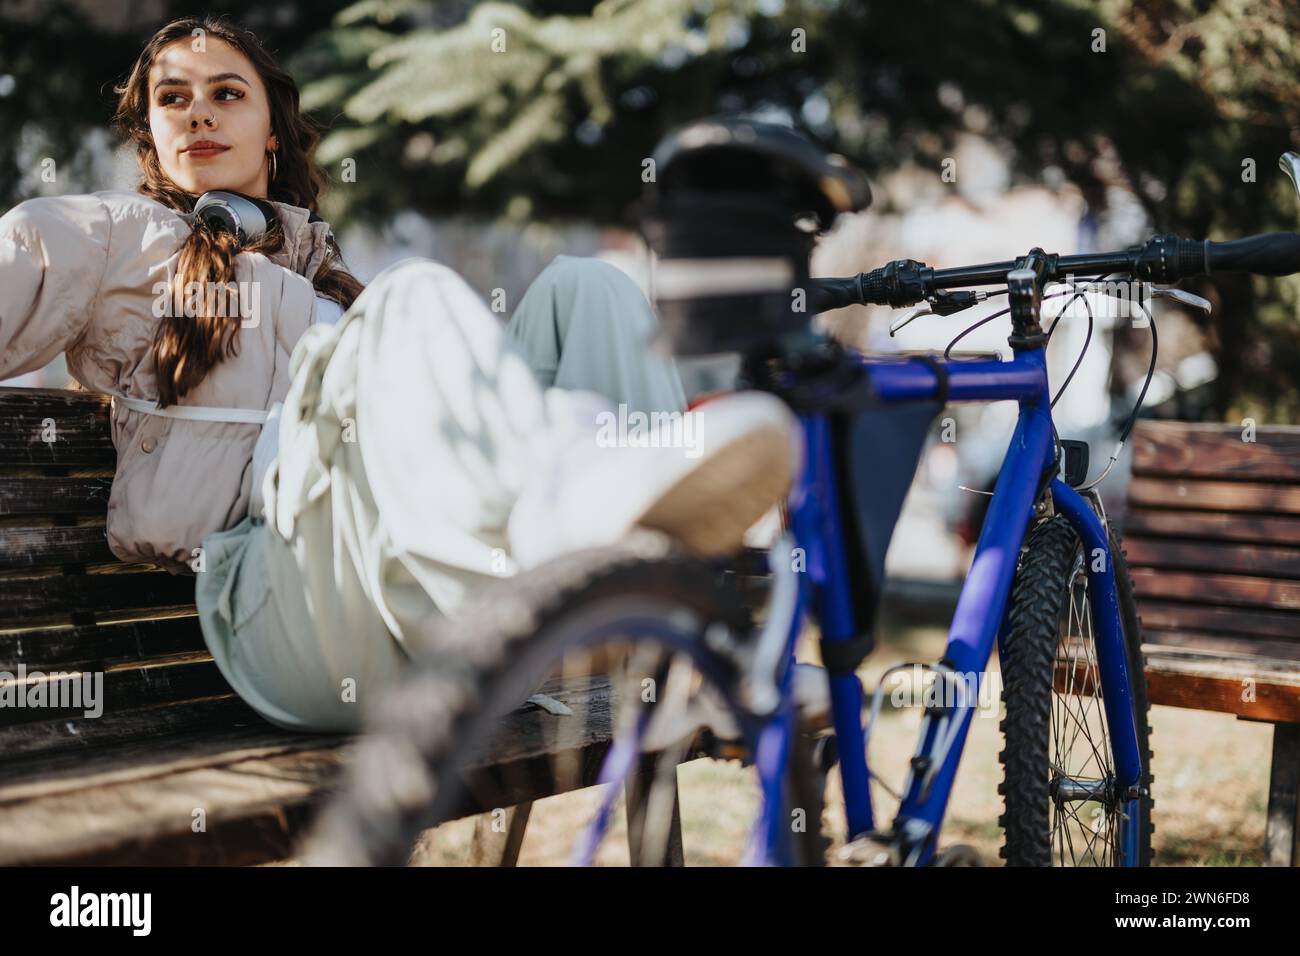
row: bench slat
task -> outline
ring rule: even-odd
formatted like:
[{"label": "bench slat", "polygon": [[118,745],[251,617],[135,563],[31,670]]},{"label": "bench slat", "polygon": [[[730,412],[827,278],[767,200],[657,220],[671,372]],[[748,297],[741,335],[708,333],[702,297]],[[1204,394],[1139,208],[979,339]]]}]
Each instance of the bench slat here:
[{"label": "bench slat", "polygon": [[170,657],[189,652],[203,652],[206,648],[197,616],[190,614],[177,617],[75,627],[63,627],[0,633],[0,671],[14,671],[20,661],[30,669],[48,670],[60,667],[88,667],[132,661],[143,662],[162,657]]},{"label": "bench slat", "polygon": [[1244,575],[1188,573],[1157,570],[1149,568],[1132,568],[1131,576],[1140,607],[1145,598],[1180,599],[1193,595],[1204,601],[1241,607],[1300,610],[1300,582]]},{"label": "bench slat", "polygon": [[1146,509],[1130,507],[1123,519],[1124,540],[1126,544],[1131,537],[1144,536],[1154,537],[1210,539],[1265,545],[1300,546],[1300,517],[1256,515]]},{"label": "bench slat", "polygon": [[1243,430],[1240,426],[1210,423],[1148,421],[1139,422],[1134,430],[1132,467],[1134,475],[1160,475],[1300,483],[1300,426],[1260,426],[1255,429],[1255,442],[1242,441]]},{"label": "bench slat", "polygon": [[1300,515],[1300,485],[1274,485],[1250,482],[1240,482],[1197,479],[1134,477],[1130,482],[1128,494],[1130,503],[1139,507],[1214,510],[1236,512]]},{"label": "bench slat", "polygon": [[1143,639],[1145,643],[1167,648],[1178,648],[1237,657],[1259,657],[1282,661],[1290,661],[1296,672],[1300,674],[1300,640],[1266,639],[1185,628],[1163,630],[1143,627]]},{"label": "bench slat", "polygon": [[[1151,704],[1220,712],[1260,721],[1300,722],[1300,671],[1294,659],[1275,659],[1263,657],[1257,653],[1245,654],[1184,646],[1166,646],[1144,642],[1142,650],[1146,660],[1145,672],[1148,683],[1148,699]],[[1058,691],[1090,695],[1095,689],[1088,669],[1076,658],[1057,658],[1054,685]]]},{"label": "bench slat", "polygon": [[[155,862],[160,852],[186,863],[255,863],[221,831],[224,821],[254,819],[308,803],[338,772],[340,738],[297,734],[264,726],[225,733],[201,730],[129,749],[117,747],[77,755],[82,768],[76,773],[23,779],[0,785],[0,865],[40,863]],[[203,811],[205,832],[193,833],[195,810]]]},{"label": "bench slat", "polygon": [[75,526],[71,527],[54,527],[0,528],[0,570],[34,569],[71,564],[89,564],[108,563],[117,560],[109,548],[105,528],[101,526]]},{"label": "bench slat", "polygon": [[0,515],[104,515],[107,510],[112,481],[112,477],[18,477],[0,476]]},{"label": "bench slat", "polygon": [[111,439],[108,398],[94,393],[73,391],[0,387],[0,465],[40,465],[112,467],[117,459]]},{"label": "bench slat", "polygon": [[[200,699],[232,693],[231,689],[210,657],[196,658],[98,671],[69,670],[35,675],[29,671],[21,683],[14,677],[0,676],[0,695],[14,694],[14,701],[23,699],[24,705],[0,706],[0,727],[54,719],[98,719],[85,717],[87,693],[95,693],[96,674],[102,673],[102,693],[96,701],[105,713],[115,713],[163,704]],[[30,702],[43,700],[30,695],[40,692],[45,694],[43,706],[32,706]],[[85,687],[86,674],[93,684],[89,690]],[[64,703],[76,706],[50,706],[51,702]]]},{"label": "bench slat", "polygon": [[72,613],[122,614],[147,610],[155,611],[193,609],[195,580],[191,575],[174,575],[165,571],[140,571],[128,573],[55,575],[43,577],[12,577],[3,579],[4,600],[0,604],[0,628],[47,623],[69,622]]},{"label": "bench slat", "polygon": [[1215,711],[1266,721],[1300,722],[1300,671],[1293,660],[1279,661],[1257,657],[1246,658],[1145,644],[1150,703]]},{"label": "bench slat", "polygon": [[1300,580],[1300,548],[1274,547],[1200,540],[1166,540],[1131,537],[1124,540],[1129,566],[1159,569],[1254,575]]},{"label": "bench slat", "polygon": [[77,755],[72,759],[80,760],[84,754],[142,739],[157,741],[178,733],[202,730],[218,733],[249,726],[265,728],[267,723],[232,691],[225,696],[119,712],[107,710],[102,717],[65,720],[50,720],[0,727],[0,777],[9,777],[28,759],[40,760],[44,773],[54,766],[52,759],[65,754]]},{"label": "bench slat", "polygon": [[1199,604],[1183,601],[1142,598],[1138,608],[1144,630],[1194,630],[1234,634],[1246,637],[1288,639],[1300,640],[1300,614],[1281,610],[1267,610]]}]

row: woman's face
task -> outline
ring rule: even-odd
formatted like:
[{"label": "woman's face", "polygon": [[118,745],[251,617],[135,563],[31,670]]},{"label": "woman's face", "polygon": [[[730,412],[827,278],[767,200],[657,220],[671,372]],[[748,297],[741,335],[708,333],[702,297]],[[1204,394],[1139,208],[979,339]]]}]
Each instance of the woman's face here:
[{"label": "woman's face", "polygon": [[271,131],[269,104],[265,88],[251,61],[234,47],[216,37],[205,38],[205,50],[196,52],[190,39],[178,40],[163,48],[149,71],[149,121],[158,158],[165,175],[194,197],[215,189],[231,190],[262,199],[267,196],[268,154],[279,146]]}]

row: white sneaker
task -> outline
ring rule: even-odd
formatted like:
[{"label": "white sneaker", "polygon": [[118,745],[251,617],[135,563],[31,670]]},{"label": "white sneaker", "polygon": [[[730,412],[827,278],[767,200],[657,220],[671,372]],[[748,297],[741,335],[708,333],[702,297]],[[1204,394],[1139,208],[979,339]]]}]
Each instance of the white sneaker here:
[{"label": "white sneaker", "polygon": [[663,531],[697,552],[708,556],[730,553],[741,546],[746,531],[785,496],[796,476],[802,456],[802,436],[795,416],[781,400],[762,392],[742,392],[714,399],[689,412],[649,416],[648,422],[613,406],[595,393],[547,389],[547,399],[556,425],[550,448],[514,506],[506,528],[512,556],[521,568],[533,567],[563,552],[613,543],[637,525]]}]

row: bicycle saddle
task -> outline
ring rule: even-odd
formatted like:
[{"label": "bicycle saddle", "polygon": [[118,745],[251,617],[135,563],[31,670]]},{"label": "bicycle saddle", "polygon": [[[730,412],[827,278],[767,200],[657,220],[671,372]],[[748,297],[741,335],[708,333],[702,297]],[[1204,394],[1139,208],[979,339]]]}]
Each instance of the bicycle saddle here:
[{"label": "bicycle saddle", "polygon": [[813,244],[841,213],[866,209],[872,197],[864,175],[839,155],[832,155],[792,128],[738,114],[697,120],[668,134],[653,151],[653,179],[641,210],[642,233],[658,257],[653,287],[663,344],[679,356],[771,350],[788,337],[802,335],[808,326],[807,293]]},{"label": "bicycle saddle", "polygon": [[683,191],[697,195],[748,194],[776,202],[796,215],[811,215],[819,232],[827,229],[840,213],[866,210],[873,199],[865,176],[842,156],[828,152],[791,127],[738,115],[705,118],[677,129],[660,141],[653,154],[656,182],[651,192],[660,200]]}]

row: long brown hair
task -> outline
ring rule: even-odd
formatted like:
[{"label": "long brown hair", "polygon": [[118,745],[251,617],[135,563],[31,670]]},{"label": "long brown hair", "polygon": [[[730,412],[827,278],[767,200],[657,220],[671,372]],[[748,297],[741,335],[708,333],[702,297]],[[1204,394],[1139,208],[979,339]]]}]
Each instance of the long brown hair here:
[{"label": "long brown hair", "polygon": [[[278,141],[275,178],[268,183],[268,198],[316,212],[328,178],[313,156],[322,128],[300,110],[299,91],[291,75],[279,66],[254,34],[222,18],[209,17],[176,19],[159,30],[146,44],[125,81],[114,89],[120,98],[112,124],[134,144],[143,179],[138,191],[180,212],[190,213],[197,198],[179,187],[163,172],[149,127],[148,74],[161,50],[172,42],[203,34],[221,39],[245,55],[255,67],[267,91],[272,130]],[[171,405],[202,381],[209,371],[227,357],[237,354],[237,333],[241,320],[238,308],[207,308],[213,304],[204,297],[184,310],[168,309],[159,323],[153,345],[160,405]],[[202,288],[231,289],[229,301],[233,301],[236,254],[240,251],[234,237],[196,224],[181,250],[174,282],[177,290],[191,289],[196,281]],[[311,280],[317,292],[348,309],[364,286],[343,267],[340,249],[331,235],[325,259]],[[282,248],[285,236],[277,227],[242,249],[270,254]],[[172,301],[185,299],[179,291]]]}]

